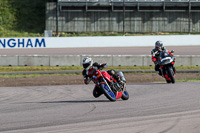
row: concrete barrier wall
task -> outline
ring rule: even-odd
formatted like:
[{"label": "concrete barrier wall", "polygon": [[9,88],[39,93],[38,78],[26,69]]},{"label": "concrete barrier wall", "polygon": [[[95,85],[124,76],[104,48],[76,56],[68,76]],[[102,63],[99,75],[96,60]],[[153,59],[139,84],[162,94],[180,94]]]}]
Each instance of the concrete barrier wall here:
[{"label": "concrete barrier wall", "polygon": [[18,62],[19,62],[18,66],[50,66],[49,56],[19,56],[19,58]]},{"label": "concrete barrier wall", "polygon": [[18,63],[19,60],[19,57],[17,56],[7,56],[1,55],[0,58],[0,66],[18,66],[19,65],[19,61]]},{"label": "concrete barrier wall", "polygon": [[192,55],[188,56],[186,55],[182,55],[184,56],[177,55],[176,58],[176,65],[179,66],[200,66],[200,55],[194,55],[196,56]]},{"label": "concrete barrier wall", "polygon": [[192,56],[192,61],[191,66],[198,66],[196,65],[200,66],[200,56]]},{"label": "concrete barrier wall", "polygon": [[112,66],[143,66],[143,56],[139,56],[127,55],[115,55],[117,56],[113,56],[113,62]]},{"label": "concrete barrier wall", "polygon": [[90,55],[92,56],[88,55],[82,55],[81,58],[80,66],[81,65],[82,59],[85,57],[92,57],[93,61],[95,62],[102,63],[106,63],[110,65],[108,66],[112,66],[113,64],[113,56],[111,55]]},{"label": "concrete barrier wall", "polygon": [[[141,55],[137,56],[131,55],[66,55],[64,56],[0,56],[0,66],[81,66],[81,62],[83,58],[88,56],[93,58],[94,62],[103,63],[107,63],[109,67],[110,66],[149,66],[154,65],[152,61],[151,60],[151,56],[149,55]],[[200,66],[200,55],[176,55],[176,66]]]},{"label": "concrete barrier wall", "polygon": [[48,57],[50,58],[49,62],[50,66],[80,66],[80,61],[81,59],[79,55],[75,56],[77,55],[66,55],[62,56],[52,56]]}]

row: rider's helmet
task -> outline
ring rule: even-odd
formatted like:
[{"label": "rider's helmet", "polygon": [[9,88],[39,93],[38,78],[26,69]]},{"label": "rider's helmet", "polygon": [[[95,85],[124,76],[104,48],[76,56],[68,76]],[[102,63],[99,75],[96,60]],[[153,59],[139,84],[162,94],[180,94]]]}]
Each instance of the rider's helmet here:
[{"label": "rider's helmet", "polygon": [[85,57],[82,61],[83,68],[86,70],[90,70],[88,69],[93,65],[93,61],[92,58],[89,57]]},{"label": "rider's helmet", "polygon": [[159,50],[160,51],[162,49],[163,45],[162,41],[156,41],[155,46],[155,48]]}]

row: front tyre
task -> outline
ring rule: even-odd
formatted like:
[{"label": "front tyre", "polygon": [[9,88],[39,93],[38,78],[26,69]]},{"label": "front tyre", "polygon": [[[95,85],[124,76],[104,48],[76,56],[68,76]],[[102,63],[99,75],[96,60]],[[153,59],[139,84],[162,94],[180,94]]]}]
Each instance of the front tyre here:
[{"label": "front tyre", "polygon": [[126,83],[123,83],[122,85],[123,89],[121,90],[125,90],[124,91],[121,98],[123,100],[128,100],[129,98],[129,94],[127,90],[126,89]]},{"label": "front tyre", "polygon": [[166,78],[166,82],[169,83],[171,83],[171,80],[167,80]]},{"label": "front tyre", "polygon": [[175,83],[175,80],[173,76],[174,74],[173,75],[173,71],[172,67],[168,67],[166,68],[167,70],[168,75],[171,80],[172,83]]},{"label": "front tyre", "polygon": [[102,91],[107,98],[111,101],[116,101],[116,98],[114,93],[113,92],[110,88],[110,87],[103,83],[101,84],[100,85],[100,86],[102,90]]},{"label": "front tyre", "polygon": [[126,89],[122,95],[121,99],[124,100],[128,100],[129,98],[129,94],[127,90]]}]

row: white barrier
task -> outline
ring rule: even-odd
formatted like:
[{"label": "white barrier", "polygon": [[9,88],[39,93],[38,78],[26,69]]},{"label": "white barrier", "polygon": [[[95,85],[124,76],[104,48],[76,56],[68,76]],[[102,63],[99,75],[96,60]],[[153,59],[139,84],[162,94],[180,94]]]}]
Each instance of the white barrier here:
[{"label": "white barrier", "polygon": [[157,40],[161,40],[164,44],[166,46],[177,46],[196,45],[200,45],[200,35],[158,35],[154,36],[107,36],[87,37],[56,37],[36,38],[0,38],[0,49],[11,48],[62,48],[83,47],[115,47],[146,46],[150,46],[154,45]]}]

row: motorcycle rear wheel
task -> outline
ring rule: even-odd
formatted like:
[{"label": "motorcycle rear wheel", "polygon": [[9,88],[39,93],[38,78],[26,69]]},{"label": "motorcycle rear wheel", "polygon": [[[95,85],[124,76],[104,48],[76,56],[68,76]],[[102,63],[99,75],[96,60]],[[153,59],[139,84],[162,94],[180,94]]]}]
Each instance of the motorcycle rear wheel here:
[{"label": "motorcycle rear wheel", "polygon": [[101,85],[100,83],[100,86],[102,90],[102,91],[104,94],[109,100],[114,102],[115,100],[116,102],[116,98],[115,95],[111,89],[110,90],[110,86],[109,88],[106,84],[102,83]]}]

